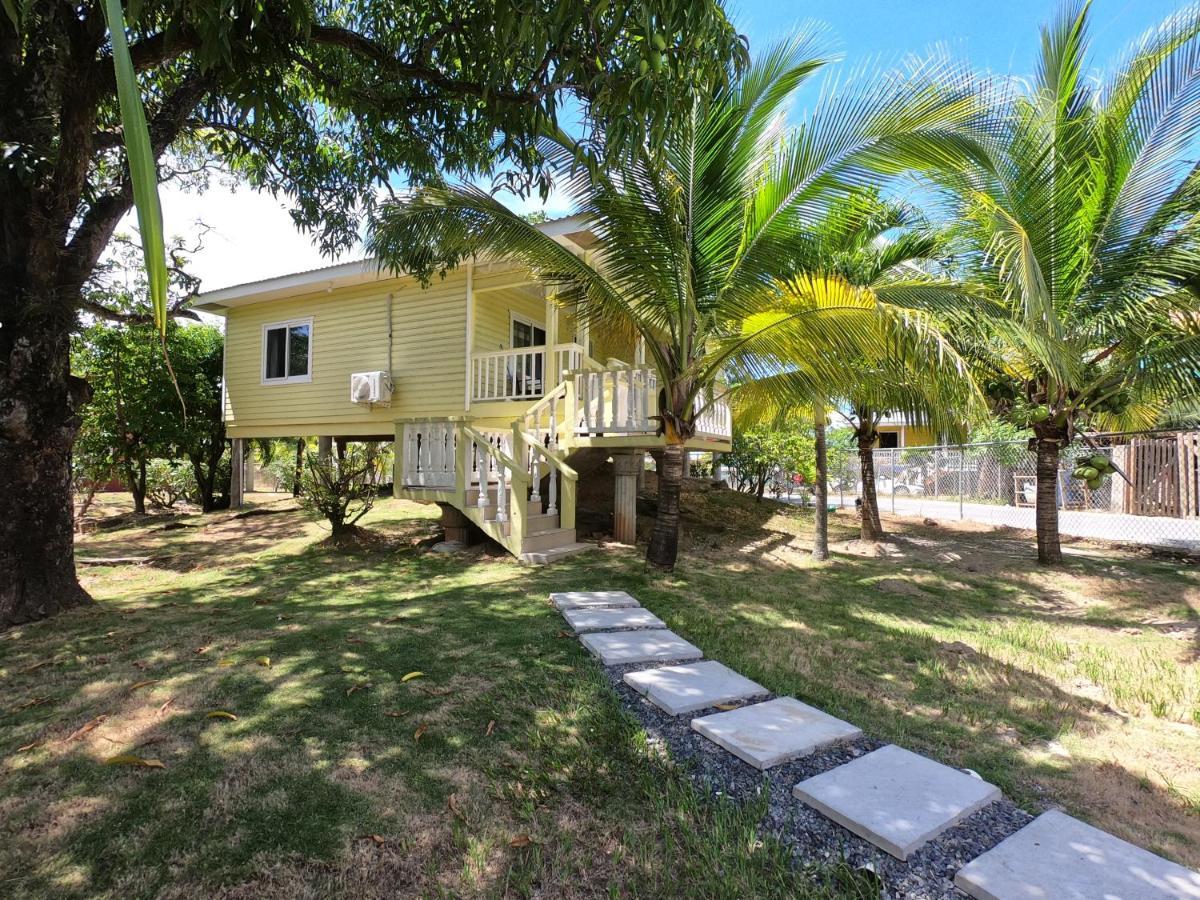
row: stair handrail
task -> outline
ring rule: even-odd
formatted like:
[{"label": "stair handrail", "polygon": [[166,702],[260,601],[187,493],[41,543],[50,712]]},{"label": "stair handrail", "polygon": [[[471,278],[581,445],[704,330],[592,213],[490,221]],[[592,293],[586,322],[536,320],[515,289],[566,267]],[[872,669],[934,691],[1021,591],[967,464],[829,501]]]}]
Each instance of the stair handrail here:
[{"label": "stair handrail", "polygon": [[[519,443],[524,445],[524,452],[517,455],[527,458],[528,463],[524,473],[529,480],[531,492],[529,499],[541,503],[541,460],[549,466],[547,492],[547,514],[559,516],[559,527],[570,529],[575,527],[577,486],[580,474],[560,456],[545,445],[538,435],[522,428],[521,420],[513,422],[514,454]],[[561,502],[558,494],[560,480],[562,493]]]},{"label": "stair handrail", "polygon": [[[517,460],[489,441],[487,435],[473,427],[464,423],[461,427],[462,442],[459,447],[463,455],[460,464],[464,473],[463,498],[469,479],[470,446],[478,447],[495,461],[498,475],[496,521],[500,523],[509,523],[509,540],[519,547],[521,539],[527,531],[527,512],[525,502],[513,502],[509,509],[508,492],[511,485],[512,498],[523,498],[528,487],[529,474]],[[479,471],[479,506],[483,508],[488,488],[486,468]]]}]

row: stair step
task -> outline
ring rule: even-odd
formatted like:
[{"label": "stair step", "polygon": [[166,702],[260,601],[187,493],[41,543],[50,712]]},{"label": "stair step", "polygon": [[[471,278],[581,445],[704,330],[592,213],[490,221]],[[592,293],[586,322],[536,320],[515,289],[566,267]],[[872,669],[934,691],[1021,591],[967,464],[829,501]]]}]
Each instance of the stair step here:
[{"label": "stair step", "polygon": [[520,562],[530,565],[545,565],[575,554],[596,549],[596,544],[575,542],[544,551],[523,552],[519,558]]},{"label": "stair step", "polygon": [[576,539],[575,529],[554,528],[543,531],[527,534],[522,541],[521,549],[523,554],[548,550],[568,544],[574,543]]},{"label": "stair step", "polygon": [[527,520],[527,533],[531,534],[558,529],[560,526],[559,514],[537,513],[539,514],[530,514]]}]

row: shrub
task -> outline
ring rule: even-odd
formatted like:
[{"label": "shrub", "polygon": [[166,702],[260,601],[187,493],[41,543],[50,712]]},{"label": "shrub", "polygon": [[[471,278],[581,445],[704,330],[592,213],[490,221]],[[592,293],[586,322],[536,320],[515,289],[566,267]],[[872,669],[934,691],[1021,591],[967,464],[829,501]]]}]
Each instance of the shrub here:
[{"label": "shrub", "polygon": [[378,444],[370,442],[348,446],[341,460],[334,453],[324,458],[319,453],[307,452],[301,479],[301,504],[310,512],[327,520],[331,526],[333,536],[337,538],[354,533],[356,523],[371,509],[378,494],[377,485],[381,478],[383,461]]},{"label": "shrub", "polygon": [[172,509],[180,499],[196,499],[198,493],[195,481],[189,467],[178,461],[165,459],[152,459],[147,466],[146,475],[146,495],[153,506],[163,509]]}]

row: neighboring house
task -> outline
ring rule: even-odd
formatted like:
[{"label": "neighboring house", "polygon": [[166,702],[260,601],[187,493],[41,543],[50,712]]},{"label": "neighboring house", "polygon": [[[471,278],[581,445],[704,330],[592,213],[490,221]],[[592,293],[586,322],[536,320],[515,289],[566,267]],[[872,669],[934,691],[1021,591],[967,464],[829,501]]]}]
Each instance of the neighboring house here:
[{"label": "neighboring house", "polygon": [[[425,289],[414,278],[381,272],[371,259],[201,293],[194,308],[225,318],[225,422],[238,461],[248,438],[310,437],[396,442],[395,496],[440,503],[450,537],[463,537],[468,519],[524,561],[542,562],[575,549],[575,500],[579,482],[610,457],[614,461],[615,537],[633,541],[636,483],[645,453],[663,445],[656,433],[659,376],[634,339],[613,333],[590,333],[548,299],[545,289],[528,272],[504,260],[480,260],[459,267]],[[719,395],[703,414],[690,449],[722,452],[730,449],[731,421],[728,404]],[[593,239],[574,217],[544,223],[539,227],[582,256]]]},{"label": "neighboring house", "polygon": [[937,443],[933,430],[927,425],[910,424],[902,417],[886,412],[876,428],[877,436],[876,447],[884,449],[923,446],[929,446]]}]

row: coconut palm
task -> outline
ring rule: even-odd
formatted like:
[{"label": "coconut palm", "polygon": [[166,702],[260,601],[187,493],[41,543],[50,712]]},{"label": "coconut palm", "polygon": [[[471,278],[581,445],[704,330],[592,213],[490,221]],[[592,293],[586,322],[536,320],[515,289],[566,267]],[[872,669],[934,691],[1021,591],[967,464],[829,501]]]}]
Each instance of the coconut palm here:
[{"label": "coconut palm", "polygon": [[[966,364],[946,338],[943,324],[930,315],[916,315],[891,299],[907,300],[911,293],[959,295],[963,288],[942,272],[949,245],[949,232],[931,228],[913,206],[885,199],[874,188],[857,191],[829,213],[798,239],[792,266],[808,276],[792,283],[792,302],[840,295],[874,313],[870,327],[877,329],[876,338],[853,349],[836,372],[805,371],[809,361],[797,355],[747,361],[752,365],[739,406],[767,416],[797,408],[829,406],[853,428],[860,462],[862,540],[877,541],[883,537],[877,497],[874,458],[878,426],[885,412],[898,413],[912,424],[929,424],[941,433],[958,433],[967,417],[978,412],[980,398]],[[818,541],[825,541],[818,521]]]},{"label": "coconut palm", "polygon": [[665,439],[658,514],[646,557],[650,563],[670,570],[677,555],[679,502],[684,450],[715,381],[733,357],[754,348],[786,344],[831,367],[867,333],[865,317],[822,302],[791,306],[753,330],[741,327],[747,318],[769,306],[789,268],[798,234],[835,200],[877,171],[894,171],[970,150],[980,112],[972,81],[944,60],[927,63],[900,77],[879,78],[852,89],[826,92],[806,123],[788,131],[782,123],[788,97],[827,61],[813,35],[802,35],[771,50],[721,90],[685,99],[665,124],[660,145],[633,149],[611,168],[602,169],[566,134],[550,135],[542,147],[564,190],[597,239],[586,259],[570,252],[485,192],[470,186],[429,186],[386,208],[368,243],[382,262],[424,276],[482,250],[517,259],[530,268],[581,321],[638,334],[659,372],[659,431]]},{"label": "coconut palm", "polygon": [[938,178],[971,249],[963,259],[966,278],[982,288],[968,305],[930,296],[920,300],[958,318],[956,333],[962,349],[974,358],[994,410],[1009,421],[1033,429],[1036,453],[1038,558],[1041,563],[1060,563],[1057,491],[1061,451],[1093,428],[1135,428],[1153,425],[1170,405],[1184,403],[1200,391],[1200,166],[1192,161],[1200,120],[1200,8],[1188,7],[1145,35],[1103,81],[1088,77],[1088,3],[1067,4],[1056,21],[1041,30],[1041,63],[1033,81],[1012,94],[987,157],[963,166],[949,166]]}]

